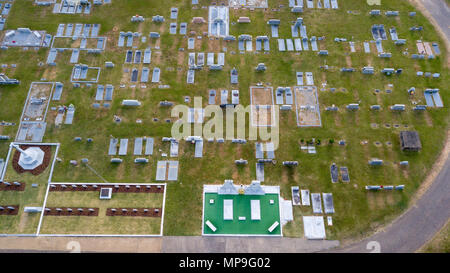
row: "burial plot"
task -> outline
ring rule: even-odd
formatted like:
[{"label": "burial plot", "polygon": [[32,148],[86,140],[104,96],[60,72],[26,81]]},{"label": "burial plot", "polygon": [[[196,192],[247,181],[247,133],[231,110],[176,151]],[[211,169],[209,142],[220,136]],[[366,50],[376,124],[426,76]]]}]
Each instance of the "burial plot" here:
[{"label": "burial plot", "polygon": [[310,206],[310,194],[309,190],[301,190],[301,194],[302,204],[304,206]]},{"label": "burial plot", "polygon": [[333,183],[337,183],[338,181],[339,174],[338,173],[338,168],[334,162],[330,167],[331,182]]},{"label": "burial plot", "polygon": [[57,101],[59,101],[61,98],[63,88],[63,84],[58,82],[58,83],[55,84],[55,90],[53,94],[52,100]]},{"label": "burial plot", "polygon": [[128,143],[128,139],[120,139],[120,144],[119,151],[118,155],[119,155],[123,156],[127,154]]},{"label": "burial plot", "polygon": [[349,174],[348,169],[347,167],[340,167],[340,170],[342,181],[343,182],[347,183],[350,182]]},{"label": "burial plot", "polygon": [[16,30],[6,30],[3,38],[2,45],[10,47],[40,47],[47,46],[49,45],[44,43],[46,35],[46,31],[33,31],[27,28],[19,28]]},{"label": "burial plot", "polygon": [[142,54],[140,50],[136,50],[135,52],[134,61],[135,64],[139,64],[141,61],[141,56]]},{"label": "burial plot", "polygon": [[302,42],[303,50],[307,51],[309,50],[308,39],[309,38],[302,38]]},{"label": "burial plot", "polygon": [[149,68],[145,67],[142,69],[141,78],[141,83],[146,83],[148,82],[149,74],[149,70],[150,72]]},{"label": "burial plot", "polygon": [[146,140],[145,155],[152,155],[153,153],[153,149],[154,139],[149,137],[147,137]]},{"label": "burial plot", "polygon": [[264,163],[256,163],[256,179],[259,181],[263,182],[264,180]]},{"label": "burial plot", "polygon": [[294,89],[295,98],[296,106],[297,126],[302,127],[321,127],[321,120],[319,106],[317,90],[316,86],[295,86]]},{"label": "burial plot", "polygon": [[239,103],[239,90],[232,90],[231,97],[231,103],[234,105],[238,105]]},{"label": "burial plot", "polygon": [[331,1],[331,5],[332,9],[338,9],[338,0],[329,0]]},{"label": "burial plot", "polygon": [[323,216],[303,216],[304,232],[305,238],[310,239],[325,239],[326,237],[325,229],[324,220]]},{"label": "burial plot", "polygon": [[180,34],[182,35],[186,35],[187,29],[187,23],[183,22],[185,23],[181,23],[180,26]]},{"label": "burial plot", "polygon": [[296,205],[297,206],[301,204],[300,195],[299,187],[297,186],[293,186],[291,187],[292,199],[292,205]]},{"label": "burial plot", "polygon": [[46,63],[50,65],[56,65],[55,62],[57,54],[57,50],[55,49],[50,49],[49,54],[47,58],[47,59]]},{"label": "burial plot", "polygon": [[199,158],[201,158],[203,155],[203,140],[199,140],[195,141],[195,150],[194,157]]},{"label": "burial plot", "polygon": [[203,53],[197,53],[197,66],[201,67],[204,66],[205,56],[205,54]]},{"label": "burial plot", "polygon": [[303,84],[303,72],[296,72],[297,85],[302,86]]},{"label": "burial plot", "polygon": [[152,83],[158,83],[160,80],[160,69],[156,67],[155,67],[153,71],[152,78]]},{"label": "burial plot", "polygon": [[151,62],[151,50],[152,49],[148,48],[144,51],[143,64],[150,64]]},{"label": "burial plot", "polygon": [[223,105],[227,104],[228,102],[228,90],[221,90],[221,100],[220,104]]},{"label": "burial plot", "polygon": [[290,87],[286,87],[285,90],[285,103],[288,105],[292,105],[293,103],[293,95]]},{"label": "burial plot", "polygon": [[216,91],[214,90],[210,90],[209,93],[208,100],[208,104],[212,105],[215,104],[216,95]]},{"label": "burial plot", "polygon": [[108,152],[109,153],[107,154],[112,156],[117,154],[117,150],[118,140],[119,139],[113,138],[111,139],[110,140],[109,148]]},{"label": "burial plot", "polygon": [[287,51],[294,51],[294,47],[292,39],[286,39],[286,43]]},{"label": "burial plot", "polygon": [[135,138],[134,149],[134,153],[132,154],[137,155],[142,155],[142,150],[143,138],[139,137],[137,138]]},{"label": "burial plot", "polygon": [[225,6],[210,6],[209,8],[208,33],[212,36],[220,37],[224,37],[229,35],[229,8]]},{"label": "burial plot", "polygon": [[275,113],[272,108],[274,104],[273,91],[273,87],[251,86],[250,89],[251,118],[252,126],[275,126]]},{"label": "burial plot", "polygon": [[178,177],[178,161],[168,161],[168,173],[167,180],[170,181],[176,181]]},{"label": "burial plot", "polygon": [[277,88],[276,93],[276,104],[284,104],[284,99],[283,95],[284,91],[284,88],[279,88],[281,87]]},{"label": "burial plot", "polygon": [[65,36],[71,36],[73,31],[73,24],[67,24],[66,30],[65,32]]},{"label": "burial plot", "polygon": [[195,80],[195,70],[191,69],[189,69],[187,75],[187,80],[186,80],[188,84],[193,84]]},{"label": "burial plot", "polygon": [[179,144],[176,140],[172,140],[170,144],[170,157],[176,157],[178,156]]},{"label": "burial plot", "polygon": [[70,59],[70,63],[78,63],[79,56],[80,50],[78,49],[74,49],[72,52],[71,58]]},{"label": "burial plot", "polygon": [[59,24],[57,30],[56,36],[64,36],[65,24]]},{"label": "burial plot", "polygon": [[279,39],[277,40],[278,42],[278,47],[279,51],[283,52],[286,51],[285,40],[283,39]]},{"label": "burial plot", "polygon": [[98,85],[97,88],[96,96],[95,100],[99,101],[103,100],[104,88],[104,86],[102,85]]},{"label": "burial plot", "polygon": [[131,50],[127,50],[125,59],[125,63],[131,63],[132,59],[133,51]]},{"label": "burial plot", "polygon": [[255,144],[255,156],[257,159],[261,159],[264,158],[263,145],[263,143],[257,142]]},{"label": "burial plot", "polygon": [[177,32],[177,23],[170,23],[170,27],[169,32],[171,34],[176,34]]},{"label": "burial plot", "polygon": [[330,214],[335,213],[333,199],[333,197],[331,193],[322,193],[324,204],[324,211],[326,214]]},{"label": "burial plot", "polygon": [[113,94],[114,90],[114,86],[113,86],[109,84],[107,84],[106,87],[106,91],[104,99],[106,101],[112,101]]},{"label": "burial plot", "polygon": [[50,98],[55,85],[55,83],[51,82],[32,82],[28,93],[28,97],[26,102],[24,108],[21,119],[21,121],[44,121],[47,113]]}]

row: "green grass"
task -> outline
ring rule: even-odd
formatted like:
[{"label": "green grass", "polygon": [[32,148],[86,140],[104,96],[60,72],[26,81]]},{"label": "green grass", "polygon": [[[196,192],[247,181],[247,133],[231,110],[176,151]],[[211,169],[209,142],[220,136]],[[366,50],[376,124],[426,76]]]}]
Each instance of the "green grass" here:
[{"label": "green grass", "polygon": [[[42,173],[36,176],[35,176],[28,172],[19,175],[12,167],[12,159],[14,151],[11,154],[5,174],[4,181],[12,182],[16,181],[23,182],[26,184],[24,191],[0,191],[0,201],[1,205],[18,205],[20,206],[18,215],[14,216],[0,215],[0,234],[31,234],[36,232],[40,217],[40,213],[24,213],[23,211],[25,206],[33,206],[40,207],[43,205],[45,194],[47,187],[47,183],[56,150],[56,145],[51,148],[52,156],[49,167]],[[38,188],[33,188],[31,184],[38,184]]]},{"label": "green grass", "polygon": [[[162,159],[161,152],[169,152],[169,144],[161,142],[161,137],[170,136],[172,124],[164,122],[170,115],[170,109],[159,107],[158,102],[165,99],[181,105],[185,95],[202,97],[205,107],[209,89],[235,89],[229,82],[229,71],[235,66],[239,72],[240,103],[247,106],[250,101],[249,87],[259,82],[269,83],[273,86],[295,86],[295,71],[312,71],[318,90],[327,82],[327,91],[318,91],[323,126],[319,128],[296,128],[295,111],[280,113],[280,147],[275,153],[278,164],[265,167],[265,185],[279,185],[283,199],[291,199],[290,186],[299,186],[312,192],[333,192],[335,208],[332,227],[326,227],[328,239],[358,238],[393,219],[408,207],[411,198],[431,168],[442,149],[449,121],[450,96],[445,92],[449,78],[444,43],[424,16],[409,17],[408,12],[415,9],[406,1],[382,1],[381,10],[400,10],[399,18],[370,17],[366,14],[373,8],[360,0],[339,1],[339,10],[307,10],[302,14],[309,36],[327,36],[318,46],[331,52],[328,57],[319,57],[312,51],[299,53],[278,52],[276,38],[270,41],[271,54],[239,53],[237,44],[204,38],[196,41],[202,52],[219,52],[223,47],[227,48],[224,71],[196,71],[194,86],[186,84],[188,51],[178,51],[180,47],[187,48],[187,40],[180,35],[168,35],[170,6],[179,6],[179,22],[189,22],[188,31],[195,30],[200,35],[206,26],[194,26],[189,23],[193,16],[207,17],[207,9],[191,9],[190,1],[158,1],[116,0],[111,4],[93,8],[91,15],[56,15],[51,13],[51,7],[37,7],[24,0],[16,0],[9,15],[5,29],[24,27],[56,33],[58,23],[101,23],[100,34],[108,37],[106,51],[97,57],[81,52],[79,61],[93,67],[104,67],[104,61],[114,61],[116,68],[102,70],[99,83],[115,85],[114,100],[110,110],[94,110],[95,85],[91,88],[72,88],[69,79],[73,66],[68,63],[70,52],[58,53],[57,67],[37,66],[38,61],[45,62],[49,49],[32,50],[10,49],[0,52],[0,63],[17,64],[17,68],[2,69],[9,77],[21,80],[21,85],[12,87],[0,87],[0,99],[12,107],[0,107],[0,119],[18,123],[30,84],[44,77],[49,80],[64,82],[64,89],[61,102],[51,102],[47,118],[47,129],[44,141],[62,143],[58,156],[62,161],[55,165],[54,181],[99,182],[99,178],[83,165],[73,167],[68,161],[87,158],[94,169],[110,182],[152,182],[155,178],[156,162]],[[226,179],[234,179],[235,183],[248,184],[255,176],[254,142],[245,145],[205,143],[203,158],[193,158],[195,146],[181,141],[179,181],[168,184],[164,229],[164,235],[201,235],[203,184],[220,184]],[[156,85],[147,84],[148,88],[119,88],[123,74],[123,68],[132,68],[136,66],[123,65],[126,49],[116,47],[120,31],[141,31],[144,35],[161,29],[161,56],[153,49],[151,68],[161,67],[161,83],[170,85],[170,89],[158,89]],[[279,32],[281,38],[290,38],[290,25],[298,16],[284,8],[279,12],[270,11],[281,4],[288,5],[285,0],[272,0],[267,11],[230,10],[231,22],[242,16],[249,16],[253,22],[249,25],[230,25],[230,34],[270,35],[270,27],[265,23],[271,18],[282,19]],[[383,47],[394,55],[390,60],[384,60],[362,51],[362,42],[372,40],[370,28],[373,24],[384,24],[386,29],[395,26],[400,38],[408,39],[405,46],[397,47],[389,40],[383,42]],[[400,114],[390,113],[388,106],[398,103],[406,104],[408,109],[413,107],[406,90],[413,86],[418,90],[414,100],[424,103],[423,92],[424,88],[440,88],[445,108],[430,109],[423,113],[414,113],[410,109]],[[133,137],[155,136],[155,153],[146,165],[135,165],[131,153]],[[407,48],[410,54],[416,52],[415,40],[438,42],[443,53],[434,60],[414,60],[402,54]],[[110,136],[130,139],[129,154],[121,165],[111,165],[107,153]],[[405,126],[420,133],[423,149],[418,153],[404,153],[400,151],[398,133]],[[367,76],[357,72],[343,75],[338,69],[348,66],[347,61],[351,61],[351,66],[358,69],[370,63],[378,71],[385,67],[404,68],[401,76],[388,77],[378,74]],[[76,106],[74,124],[55,128],[53,107],[71,104]],[[312,215],[312,209],[294,207],[295,221],[284,226],[283,233],[287,236],[303,237],[301,215]],[[349,184],[331,184],[328,169],[332,162],[348,167],[351,180]],[[367,193],[363,188],[370,184],[406,184],[404,192],[391,192]],[[316,155],[309,155],[299,150],[299,140],[322,139],[322,145],[318,146]],[[355,40],[359,52],[350,53],[348,43],[334,43],[334,37],[344,37]],[[119,105],[122,99],[139,99],[143,105],[136,109],[123,108]],[[437,80],[416,77],[415,72],[420,71],[441,72],[441,78]],[[379,168],[370,168],[366,162],[373,157],[384,159],[387,164]],[[0,134],[15,137],[17,126],[0,127]],[[346,104],[361,101],[361,110],[351,113],[344,110]],[[132,24],[129,19],[138,11],[147,20],[141,24]],[[293,169],[284,168],[279,162],[297,159],[299,166]],[[164,15],[167,21],[160,25],[151,23],[151,16],[156,14]],[[345,139],[348,143],[345,147],[324,144],[331,138],[335,140]],[[255,73],[254,66],[263,61],[269,69],[263,73]],[[243,167],[234,166],[234,159],[245,158],[250,163]],[[8,143],[0,141],[0,157],[6,157]],[[337,105],[341,110],[336,113],[324,112],[325,106]],[[407,159],[411,165],[404,170],[394,163]],[[373,104],[380,104],[383,110],[379,112],[371,112],[368,107]],[[424,32],[410,32],[409,28],[414,25],[424,26]],[[113,122],[113,115],[121,116],[124,120],[120,125]],[[384,92],[387,84],[393,84],[393,92],[389,95]],[[153,40],[139,45],[140,49],[155,45]],[[320,68],[324,63],[332,67],[328,72]],[[360,15],[347,14],[347,10],[358,10]],[[73,142],[75,136],[83,137],[83,142]],[[199,6],[207,6],[210,1],[202,0]],[[84,141],[90,136],[95,141],[89,144]],[[17,229],[17,221],[10,225],[11,230]],[[370,123],[377,123],[380,127],[373,130]],[[374,146],[375,140],[384,144],[380,147]],[[360,145],[361,140],[368,140],[368,145]],[[394,124],[401,124],[401,129],[392,128]],[[381,89],[380,94],[374,95],[374,89]],[[338,88],[336,92],[329,92],[330,87]],[[385,123],[391,124],[391,128],[384,128]],[[158,122],[151,121],[155,117],[159,118]],[[141,118],[142,124],[134,123]],[[385,145],[389,140],[393,146]]]},{"label": "green grass", "polygon": [[[280,225],[270,233],[267,229],[276,221],[280,222],[280,212],[278,194],[252,195],[220,195],[216,193],[205,193],[204,204],[204,234],[240,234],[263,235],[281,235],[281,230]],[[223,203],[225,199],[229,199],[233,200],[233,220],[223,220]],[[260,204],[261,220],[251,220],[251,208],[250,204],[251,200],[260,200]],[[208,220],[218,229],[214,232],[205,224],[207,220]],[[239,220],[240,215],[246,217],[246,220]],[[210,205],[209,200],[214,198],[214,203]],[[270,204],[269,200],[274,200],[274,204]]]},{"label": "green grass", "polygon": [[148,217],[106,216],[106,208],[162,208],[163,200],[163,194],[131,193],[114,193],[111,200],[99,200],[99,192],[50,192],[47,199],[46,207],[80,207],[99,208],[99,216],[44,216],[40,233],[43,234],[160,234],[161,217]]}]

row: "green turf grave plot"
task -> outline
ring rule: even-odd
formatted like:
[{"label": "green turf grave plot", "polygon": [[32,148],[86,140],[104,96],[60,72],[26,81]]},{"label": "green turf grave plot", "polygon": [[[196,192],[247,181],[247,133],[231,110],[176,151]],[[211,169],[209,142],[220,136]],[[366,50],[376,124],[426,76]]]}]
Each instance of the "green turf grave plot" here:
[{"label": "green turf grave plot", "polygon": [[[280,222],[279,194],[251,195],[220,195],[216,193],[204,193],[204,235],[210,235],[214,234],[241,235],[281,235],[281,228],[279,224],[271,233],[267,229],[273,225],[276,221]],[[251,220],[251,200],[260,200],[261,220]],[[224,200],[229,199],[233,200],[233,220],[224,220]],[[206,223],[206,221],[210,221],[217,229],[214,233]],[[245,220],[239,220],[240,215],[241,216],[245,217]],[[212,198],[215,203],[209,203]],[[274,200],[272,205],[270,200]]]}]

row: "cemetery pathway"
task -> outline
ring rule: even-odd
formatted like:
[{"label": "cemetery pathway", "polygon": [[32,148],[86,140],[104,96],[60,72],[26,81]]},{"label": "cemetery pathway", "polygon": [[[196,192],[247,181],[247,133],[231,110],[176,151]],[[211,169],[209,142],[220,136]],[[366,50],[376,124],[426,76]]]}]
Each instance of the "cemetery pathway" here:
[{"label": "cemetery pathway", "polygon": [[175,253],[179,252],[184,253],[265,253],[303,253],[320,251],[337,247],[340,241],[324,240],[309,240],[302,238],[272,237],[239,237],[217,236],[164,236],[163,239],[161,253]]},{"label": "cemetery pathway", "polygon": [[[423,183],[425,187],[425,191],[422,195],[423,186],[418,191],[419,198],[415,204],[392,223],[381,231],[357,243],[337,249],[334,249],[330,252],[372,252],[378,250],[385,253],[406,253],[415,252],[431,239],[446,223],[450,218],[450,134],[447,132],[447,142],[441,155],[434,167],[436,169],[441,171],[431,181],[431,186],[427,180]],[[432,170],[431,176],[434,175]]]}]

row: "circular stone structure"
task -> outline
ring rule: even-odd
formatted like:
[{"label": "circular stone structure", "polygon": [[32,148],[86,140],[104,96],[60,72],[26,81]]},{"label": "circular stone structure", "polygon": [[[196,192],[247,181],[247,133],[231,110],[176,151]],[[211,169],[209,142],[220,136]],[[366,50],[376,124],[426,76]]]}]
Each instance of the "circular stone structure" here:
[{"label": "circular stone structure", "polygon": [[45,153],[38,147],[31,147],[24,151],[26,152],[21,153],[18,164],[24,169],[27,170],[32,170],[41,165],[43,162],[44,157]]}]

